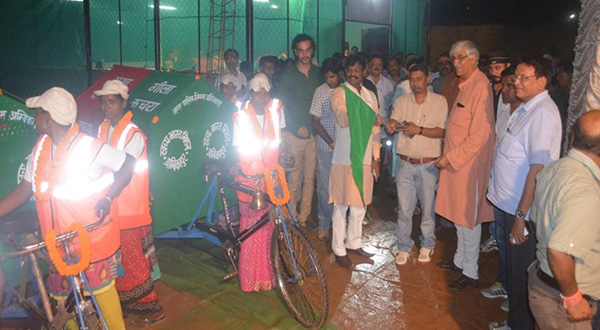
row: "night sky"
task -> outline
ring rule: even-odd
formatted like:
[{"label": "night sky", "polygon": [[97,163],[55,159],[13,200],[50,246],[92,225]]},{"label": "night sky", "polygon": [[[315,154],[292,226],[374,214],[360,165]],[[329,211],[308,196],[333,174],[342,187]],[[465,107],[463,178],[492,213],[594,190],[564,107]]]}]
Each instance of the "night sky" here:
[{"label": "night sky", "polygon": [[561,24],[576,24],[576,20],[569,20],[569,16],[574,13],[578,16],[581,4],[579,0],[431,0],[431,15],[432,25],[463,25],[486,24],[511,24],[519,26],[555,26]]}]

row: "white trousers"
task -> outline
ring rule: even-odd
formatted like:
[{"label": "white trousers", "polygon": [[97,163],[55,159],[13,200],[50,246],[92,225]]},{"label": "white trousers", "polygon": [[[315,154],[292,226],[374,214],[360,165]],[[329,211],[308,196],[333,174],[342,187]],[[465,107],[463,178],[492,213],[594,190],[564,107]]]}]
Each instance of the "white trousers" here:
[{"label": "white trousers", "polygon": [[480,224],[471,229],[456,224],[457,236],[457,249],[454,258],[454,264],[463,270],[463,274],[473,279],[478,279],[478,261],[480,249],[481,233],[481,226]]},{"label": "white trousers", "polygon": [[[366,213],[366,207],[354,205],[334,205],[333,209],[332,224],[332,250],[336,256],[346,256],[346,248],[351,249],[358,249],[362,247],[361,239],[362,233],[362,222]],[[351,210],[348,218],[348,223],[346,226],[346,216],[348,208]]]}]

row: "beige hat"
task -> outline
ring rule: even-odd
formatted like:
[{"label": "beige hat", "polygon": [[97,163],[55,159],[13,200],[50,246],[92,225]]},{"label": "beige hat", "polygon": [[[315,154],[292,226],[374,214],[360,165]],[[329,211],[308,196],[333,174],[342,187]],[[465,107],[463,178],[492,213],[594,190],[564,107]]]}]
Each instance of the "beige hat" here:
[{"label": "beige hat", "polygon": [[221,83],[225,85],[230,84],[228,83],[233,83],[233,85],[237,87],[238,83],[237,78],[234,76],[230,74],[223,75]]},{"label": "beige hat", "polygon": [[107,80],[104,84],[103,88],[94,92],[94,95],[98,96],[111,95],[122,95],[123,99],[127,100],[129,96],[129,90],[127,86],[122,81],[114,79],[116,80]]},{"label": "beige hat", "polygon": [[49,112],[52,119],[59,124],[67,126],[75,122],[77,114],[77,106],[75,100],[71,94],[63,88],[57,87],[53,87],[48,90],[39,96],[28,98],[25,105],[29,108],[41,108],[46,111]]},{"label": "beige hat", "polygon": [[264,73],[260,72],[259,72],[250,80],[249,85],[249,89],[255,91],[255,92],[259,92],[261,88],[265,88],[265,91],[269,92],[271,88],[270,83],[268,78]]}]

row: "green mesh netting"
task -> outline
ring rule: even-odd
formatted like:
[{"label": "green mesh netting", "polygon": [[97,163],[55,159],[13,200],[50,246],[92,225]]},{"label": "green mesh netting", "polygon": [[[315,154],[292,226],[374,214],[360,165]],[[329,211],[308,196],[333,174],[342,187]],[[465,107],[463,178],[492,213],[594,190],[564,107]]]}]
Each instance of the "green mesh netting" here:
[{"label": "green mesh netting", "polygon": [[[86,69],[86,38],[84,28],[84,0],[4,0],[0,5],[0,29],[5,32],[0,40],[0,85],[22,97],[37,95],[54,85],[64,87],[76,96],[87,88],[89,82],[102,75],[92,72],[90,78]],[[253,0],[253,56],[251,60],[256,68],[260,57],[267,54],[286,57],[291,55],[291,41],[296,34],[304,32],[314,37],[317,45],[316,58],[319,62],[342,49],[342,0]],[[90,9],[91,59],[93,70],[108,70],[115,64],[155,69],[154,0],[89,0]],[[205,71],[208,63],[207,54],[209,40],[211,0],[160,0],[160,68],[177,71]],[[426,4],[425,0],[394,0],[393,5],[391,46],[392,53],[399,51],[423,54],[423,20]],[[233,35],[225,44],[238,50],[240,61],[246,60],[246,0],[231,0],[235,5]],[[348,21],[346,39],[356,39],[360,31],[360,25],[354,29]]]}]

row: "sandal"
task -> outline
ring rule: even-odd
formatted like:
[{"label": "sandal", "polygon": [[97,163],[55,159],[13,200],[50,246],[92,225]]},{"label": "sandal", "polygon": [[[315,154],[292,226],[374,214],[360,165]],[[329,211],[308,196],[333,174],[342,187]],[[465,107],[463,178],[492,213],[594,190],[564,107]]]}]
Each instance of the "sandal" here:
[{"label": "sandal", "polygon": [[165,316],[164,312],[159,312],[161,313],[157,313],[145,315],[141,315],[131,321],[130,323],[133,327],[140,328],[146,328],[153,325],[157,324],[165,320]]}]

